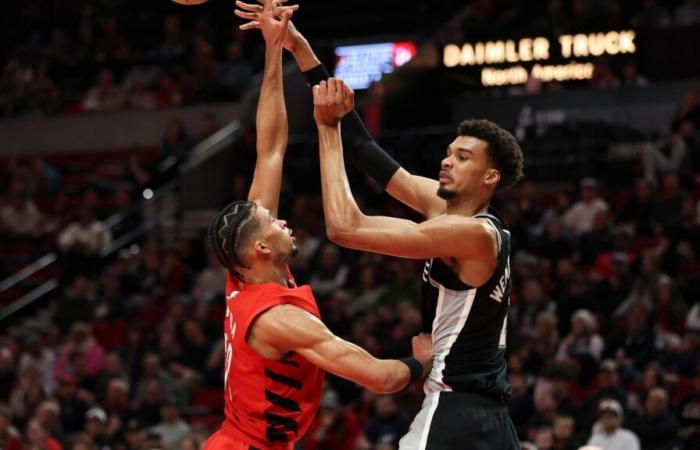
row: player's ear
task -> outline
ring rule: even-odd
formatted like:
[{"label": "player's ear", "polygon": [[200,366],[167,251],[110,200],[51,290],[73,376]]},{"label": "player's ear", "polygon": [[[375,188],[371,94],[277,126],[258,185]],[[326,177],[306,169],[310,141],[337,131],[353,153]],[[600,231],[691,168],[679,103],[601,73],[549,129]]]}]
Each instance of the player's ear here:
[{"label": "player's ear", "polygon": [[254,244],[254,250],[257,256],[268,256],[271,252],[270,248],[261,240],[256,240]]},{"label": "player's ear", "polygon": [[486,170],[485,179],[485,184],[488,186],[493,186],[493,187],[497,186],[500,180],[500,172],[496,169],[490,168]]}]

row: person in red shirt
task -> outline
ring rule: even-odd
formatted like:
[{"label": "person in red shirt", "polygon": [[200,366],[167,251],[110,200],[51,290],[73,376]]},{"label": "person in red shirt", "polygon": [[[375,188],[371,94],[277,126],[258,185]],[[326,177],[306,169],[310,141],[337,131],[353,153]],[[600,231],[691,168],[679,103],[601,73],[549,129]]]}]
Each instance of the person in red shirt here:
[{"label": "person in red shirt", "polygon": [[281,184],[282,164],[287,142],[287,121],[282,86],[282,45],[291,16],[297,6],[280,6],[281,1],[265,0],[258,13],[240,13],[254,21],[254,26],[261,29],[266,45],[265,67],[256,120],[258,134],[256,168],[247,201],[236,201],[225,207],[214,219],[209,229],[210,242],[219,260],[228,270],[226,294],[225,337],[225,418],[221,428],[207,440],[203,450],[293,449],[293,443],[305,435],[318,409],[323,387],[324,371],[349,379],[379,393],[388,393],[403,389],[428,371],[433,362],[430,335],[417,335],[413,341],[414,358],[399,360],[382,360],[375,358],[362,348],[334,336],[320,319],[319,311],[309,286],[297,286],[288,268],[288,261],[296,252],[295,240],[285,221],[276,218]]}]

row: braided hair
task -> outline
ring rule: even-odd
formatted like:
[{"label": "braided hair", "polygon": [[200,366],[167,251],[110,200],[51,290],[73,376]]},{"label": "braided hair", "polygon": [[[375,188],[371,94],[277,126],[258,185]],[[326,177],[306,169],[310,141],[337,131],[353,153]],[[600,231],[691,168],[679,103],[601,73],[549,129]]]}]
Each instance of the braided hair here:
[{"label": "braided hair", "polygon": [[249,201],[235,201],[224,208],[218,213],[209,226],[208,235],[210,243],[217,257],[223,266],[240,279],[240,274],[234,270],[235,266],[246,267],[240,258],[239,253],[258,226],[258,220],[256,215],[257,205]]}]

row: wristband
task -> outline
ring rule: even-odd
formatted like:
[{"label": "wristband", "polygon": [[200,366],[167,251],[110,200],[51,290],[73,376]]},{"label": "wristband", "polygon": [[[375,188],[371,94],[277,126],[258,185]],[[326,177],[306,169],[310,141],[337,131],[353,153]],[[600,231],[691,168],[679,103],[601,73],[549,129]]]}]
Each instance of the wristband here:
[{"label": "wristband", "polygon": [[406,387],[410,386],[416,381],[422,377],[423,371],[423,367],[421,363],[417,359],[412,357],[407,357],[409,358],[404,358],[400,360],[403,363],[409,368],[410,372],[410,380]]},{"label": "wristband", "polygon": [[303,72],[305,78],[310,87],[312,87],[318,84],[322,81],[327,80],[330,76],[327,70],[323,64],[320,64],[307,71]]}]

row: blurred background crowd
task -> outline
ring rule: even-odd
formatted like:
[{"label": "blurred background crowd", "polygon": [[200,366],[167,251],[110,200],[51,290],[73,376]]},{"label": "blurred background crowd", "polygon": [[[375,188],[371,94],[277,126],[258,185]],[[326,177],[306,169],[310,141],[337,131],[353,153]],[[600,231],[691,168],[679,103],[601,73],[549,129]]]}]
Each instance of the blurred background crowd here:
[{"label": "blurred background crowd", "polygon": [[[203,113],[197,122],[169,121],[158,146],[117,151],[0,156],[0,279],[8,278],[47,253],[55,252],[56,261],[39,273],[42,280],[55,279],[58,285],[22,313],[5,318],[0,333],[0,450],[196,450],[221,423],[223,412],[223,295],[226,273],[207,246],[201,225],[188,233],[182,227],[150,229],[134,238],[130,233],[159,216],[148,203],[154,192],[179,178],[178,168],[193,148],[223,126],[212,113]],[[700,449],[700,177],[700,88],[691,86],[678,98],[663,133],[652,136],[631,160],[615,167],[615,176],[590,170],[578,177],[551,180],[528,171],[528,139],[525,131],[526,181],[500,196],[494,205],[508,224],[513,238],[511,307],[508,329],[508,369],[514,391],[508,407],[524,447],[545,450],[570,450],[591,443],[606,449]],[[42,2],[12,0],[7,20],[20,21],[31,34],[15,28],[1,46],[5,59],[0,87],[0,112],[3,116],[66,115],[90,111],[153,110],[200,102],[237,101],[254,86],[262,63],[260,38],[237,31],[229,2],[213,2],[205,15],[161,1],[74,1],[43,9]],[[290,142],[280,215],[292,226],[300,250],[291,268],[299,283],[311,284],[325,322],[333,332],[386,359],[409,354],[411,337],[420,332],[419,279],[423,262],[344,250],[326,240],[318,182],[315,142],[298,136]],[[473,33],[487,36],[492,27],[573,32],[601,28],[694,26],[700,22],[700,1],[554,1],[523,2],[477,0],[444,3],[460,13],[444,14],[431,43],[460,42]],[[395,395],[379,396],[330,375],[318,416],[298,449],[395,450],[423,399],[420,386]],[[453,133],[404,138],[381,127],[381,84],[374,87],[360,105],[373,133],[407,168],[435,176],[440,155]],[[255,150],[255,127],[248,125],[232,148],[240,163],[231,167],[227,191],[215,206],[246,197]],[[354,171],[350,180],[364,212],[420,219]],[[630,69],[609,72],[582,89],[648,85],[650,81]],[[307,20],[310,37],[323,36],[323,27],[311,20],[329,12],[309,0]],[[376,10],[347,8],[380,24],[393,2],[376,2]],[[0,289],[0,307],[24,293],[18,286]],[[408,19],[418,22],[431,2],[408,2],[417,6]],[[423,34],[433,24],[406,22]],[[401,24],[386,19],[391,32],[402,33]]]}]

